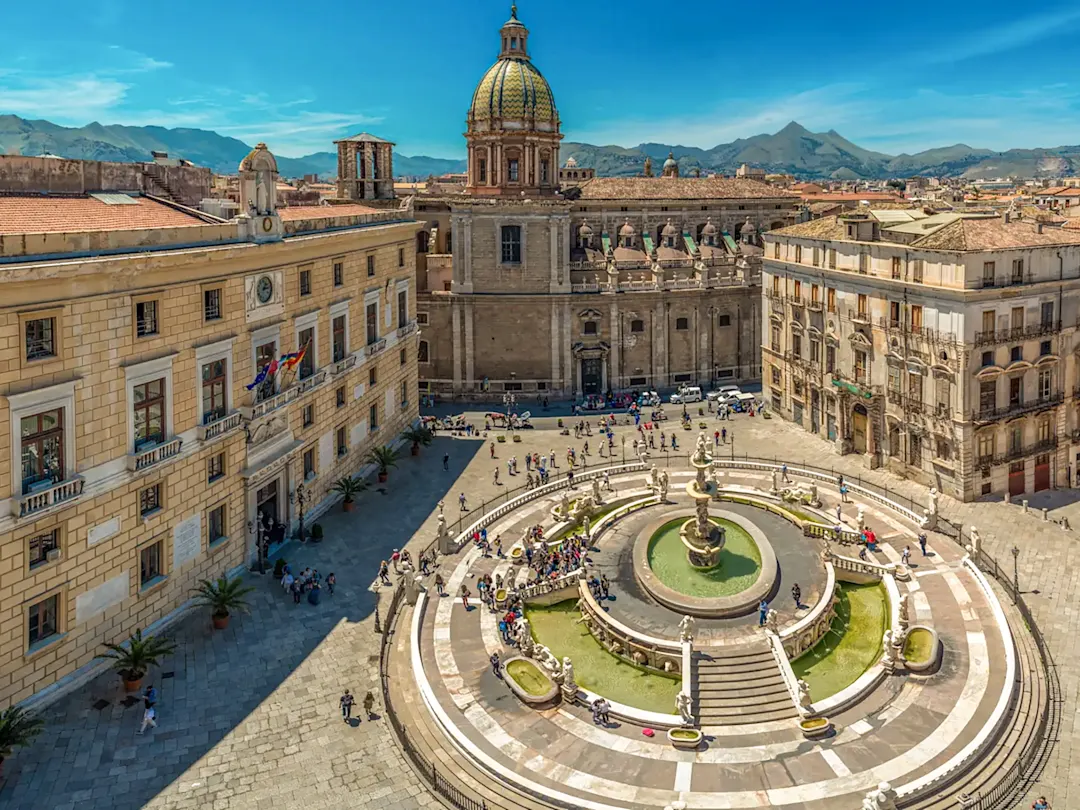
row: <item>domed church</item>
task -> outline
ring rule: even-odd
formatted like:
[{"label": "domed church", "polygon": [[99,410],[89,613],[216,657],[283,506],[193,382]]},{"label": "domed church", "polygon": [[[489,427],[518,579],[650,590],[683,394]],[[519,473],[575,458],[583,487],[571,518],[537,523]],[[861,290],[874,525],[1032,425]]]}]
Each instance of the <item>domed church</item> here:
[{"label": "domed church", "polygon": [[[796,221],[799,197],[755,180],[700,175],[693,167],[681,171],[676,154],[648,156],[638,177],[596,177],[586,154],[566,154],[554,92],[535,62],[530,32],[512,5],[509,19],[498,29],[497,58],[476,83],[465,117],[468,167],[464,188],[415,194],[412,207],[423,228],[417,233],[420,388],[445,398],[493,400],[514,391],[524,404],[543,396],[558,398],[753,380],[760,377],[760,232]],[[652,176],[652,161],[663,162],[661,176]]]}]

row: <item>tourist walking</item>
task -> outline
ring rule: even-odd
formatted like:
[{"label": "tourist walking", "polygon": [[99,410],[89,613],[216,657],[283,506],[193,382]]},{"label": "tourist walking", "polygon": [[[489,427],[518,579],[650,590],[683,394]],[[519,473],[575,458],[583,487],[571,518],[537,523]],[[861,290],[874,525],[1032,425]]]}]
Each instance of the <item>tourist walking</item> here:
[{"label": "tourist walking", "polygon": [[[383,560],[380,564],[379,572],[378,576],[382,584],[388,585],[392,584],[389,577],[389,569],[387,561]],[[299,600],[297,597],[297,603]]]},{"label": "tourist walking", "polygon": [[598,725],[600,722],[600,712],[602,699],[598,697],[591,703],[592,718],[594,725]]},{"label": "tourist walking", "polygon": [[354,698],[349,689],[347,688],[344,692],[339,701],[343,719],[343,722],[347,723],[350,721],[352,708],[354,704]]},{"label": "tourist walking", "polygon": [[[327,588],[330,595],[333,596],[336,583],[336,576],[332,571],[328,576],[326,580]],[[425,561],[421,560],[421,570],[423,570]]]},{"label": "tourist walking", "polygon": [[782,479],[784,483],[790,483],[791,480],[788,473],[788,468],[786,463],[783,463],[781,469],[782,475]]},{"label": "tourist walking", "polygon": [[460,591],[460,594],[464,608],[468,611],[470,610],[469,600],[470,592],[466,585],[462,584]]},{"label": "tourist walking", "polygon": [[491,442],[490,447],[490,458],[496,458],[496,446],[495,442]]},{"label": "tourist walking", "polygon": [[502,679],[501,663],[498,651],[491,653],[490,660],[493,673],[497,678]]},{"label": "tourist walking", "polygon": [[372,718],[372,711],[374,703],[374,698],[373,694],[369,689],[366,693],[362,704],[366,715],[369,720]]},{"label": "tourist walking", "polygon": [[798,610],[801,608],[801,590],[798,584],[799,583],[795,583],[791,590],[792,597],[794,601],[795,605],[795,609]]},{"label": "tourist walking", "polygon": [[721,431],[721,435],[722,443],[726,444],[727,442],[727,429],[725,426]]},{"label": "tourist walking", "polygon": [[1051,810],[1050,805],[1046,800],[1045,796],[1040,796],[1032,805],[1032,810]]},{"label": "tourist walking", "polygon": [[500,471],[498,465],[494,469],[494,478],[493,482],[495,486],[499,486],[499,473]]},{"label": "tourist walking", "polygon": [[466,496],[463,491],[459,496],[460,511],[468,511],[466,499]]},{"label": "tourist walking", "polygon": [[836,515],[838,524],[842,524],[842,513],[841,506],[838,504],[836,507]]},{"label": "tourist walking", "polygon": [[434,580],[437,592],[440,597],[445,596],[445,590],[444,592],[445,583],[441,572],[437,572]]},{"label": "tourist walking", "polygon": [[927,537],[925,533],[919,533],[918,538],[923,558],[927,556]]},{"label": "tourist walking", "polygon": [[759,626],[765,626],[767,617],[768,609],[768,603],[766,600],[762,600],[759,605]]},{"label": "tourist walking", "polygon": [[609,582],[605,575],[601,573],[600,582],[600,588],[604,599],[607,600],[609,597]]},{"label": "tourist walking", "polygon": [[154,729],[158,729],[158,725],[156,721],[156,708],[152,705],[144,707],[144,713],[141,726],[137,734],[142,735],[148,726],[152,726]]},{"label": "tourist walking", "polygon": [[600,698],[599,717],[601,722],[606,725],[610,723],[609,713],[610,709],[610,703],[604,698]]},{"label": "tourist walking", "polygon": [[448,471],[449,467],[449,461],[450,457],[448,453],[444,453],[443,460],[443,465],[444,471]]},{"label": "tourist walking", "polygon": [[902,562],[905,566],[909,565],[911,553],[909,545],[905,545],[904,549],[902,553]]}]

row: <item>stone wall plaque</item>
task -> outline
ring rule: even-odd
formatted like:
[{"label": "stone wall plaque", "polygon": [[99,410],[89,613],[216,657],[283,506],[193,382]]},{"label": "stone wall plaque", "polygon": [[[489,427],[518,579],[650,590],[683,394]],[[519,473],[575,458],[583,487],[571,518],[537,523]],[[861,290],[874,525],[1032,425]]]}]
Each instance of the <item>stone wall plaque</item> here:
[{"label": "stone wall plaque", "polygon": [[332,432],[327,432],[320,437],[319,442],[319,456],[318,463],[319,465],[318,470],[328,470],[335,464],[334,443],[334,437]]},{"label": "stone wall plaque", "polygon": [[177,571],[186,563],[194,559],[199,555],[201,548],[201,513],[197,513],[177,524],[174,528],[173,549],[174,553],[173,564],[173,570]]},{"label": "stone wall plaque", "polygon": [[75,624],[80,625],[111,607],[121,603],[130,593],[130,578],[128,570],[123,573],[77,596],[75,607]]},{"label": "stone wall plaque", "polygon": [[120,530],[121,525],[119,517],[114,517],[105,522],[92,527],[88,531],[87,541],[89,546],[92,546],[116,535]]}]

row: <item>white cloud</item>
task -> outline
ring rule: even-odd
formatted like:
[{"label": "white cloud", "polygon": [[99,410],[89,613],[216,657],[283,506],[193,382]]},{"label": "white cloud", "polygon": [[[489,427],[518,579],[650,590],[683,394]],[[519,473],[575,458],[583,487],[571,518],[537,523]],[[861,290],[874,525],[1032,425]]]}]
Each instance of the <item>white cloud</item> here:
[{"label": "white cloud", "polygon": [[1022,48],[1074,27],[1080,22],[1080,8],[1073,7],[1019,19],[1012,19],[1003,25],[974,32],[969,35],[946,41],[936,41],[934,47],[923,54],[917,61],[932,63],[950,63],[982,56],[994,55]]},{"label": "white cloud", "polygon": [[83,123],[102,117],[123,100],[129,85],[114,79],[91,76],[72,76],[56,78],[27,78],[20,81],[8,80],[0,89],[0,111],[7,111],[23,117],[45,117],[61,121],[73,121]]}]

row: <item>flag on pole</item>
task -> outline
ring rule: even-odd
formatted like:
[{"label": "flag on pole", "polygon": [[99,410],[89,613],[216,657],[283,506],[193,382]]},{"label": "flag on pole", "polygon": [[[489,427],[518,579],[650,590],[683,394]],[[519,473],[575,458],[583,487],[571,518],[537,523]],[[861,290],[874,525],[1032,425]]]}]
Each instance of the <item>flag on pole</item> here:
[{"label": "flag on pole", "polygon": [[252,383],[246,386],[246,390],[252,390],[264,382],[270,372],[271,367],[274,363],[266,365],[260,370]]},{"label": "flag on pole", "polygon": [[291,353],[284,358],[284,366],[285,370],[291,370],[297,366],[304,358],[310,344],[310,343],[304,345],[298,352]]}]

